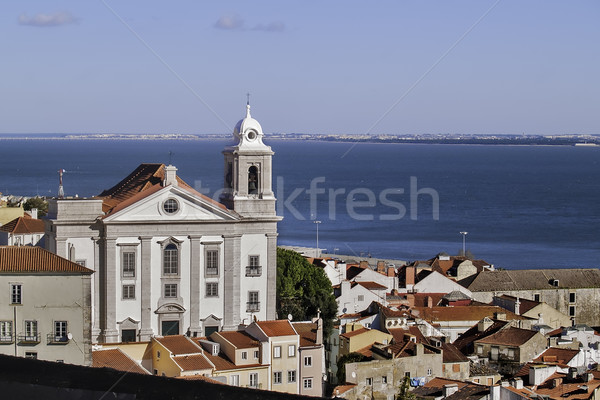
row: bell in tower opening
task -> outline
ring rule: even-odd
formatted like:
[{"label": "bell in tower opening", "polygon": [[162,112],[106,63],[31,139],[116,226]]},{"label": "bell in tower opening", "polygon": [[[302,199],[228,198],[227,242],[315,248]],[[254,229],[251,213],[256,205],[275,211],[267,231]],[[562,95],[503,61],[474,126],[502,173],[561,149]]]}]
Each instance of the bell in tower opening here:
[{"label": "bell in tower opening", "polygon": [[252,166],[249,168],[248,177],[248,193],[251,194],[258,194],[258,170],[256,166]]}]

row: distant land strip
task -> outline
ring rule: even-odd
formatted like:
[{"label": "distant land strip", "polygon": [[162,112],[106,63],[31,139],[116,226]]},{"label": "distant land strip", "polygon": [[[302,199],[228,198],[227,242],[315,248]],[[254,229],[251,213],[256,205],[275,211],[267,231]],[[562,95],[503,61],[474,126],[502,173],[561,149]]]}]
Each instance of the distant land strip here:
[{"label": "distant land strip", "polygon": [[[489,145],[541,145],[600,146],[600,135],[580,134],[550,135],[493,135],[475,134],[471,135],[455,134],[386,135],[319,134],[288,133],[268,133],[268,139],[283,140],[292,140],[364,143],[398,143],[421,144],[466,144]],[[0,140],[201,140],[230,139],[232,134],[110,134],[0,134]]]}]

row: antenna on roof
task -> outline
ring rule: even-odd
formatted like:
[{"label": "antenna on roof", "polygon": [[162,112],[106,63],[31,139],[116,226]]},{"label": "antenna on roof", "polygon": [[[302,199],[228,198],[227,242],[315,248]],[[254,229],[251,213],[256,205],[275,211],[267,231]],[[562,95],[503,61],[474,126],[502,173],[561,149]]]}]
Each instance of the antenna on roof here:
[{"label": "antenna on roof", "polygon": [[172,165],[172,160],[173,152],[171,151],[169,151],[169,165]]},{"label": "antenna on roof", "polygon": [[247,105],[249,105],[250,93],[249,92],[246,94],[247,98]]},{"label": "antenna on roof", "polygon": [[64,198],[63,179],[63,173],[66,172],[63,168],[58,171],[59,175],[59,184],[58,197],[59,199],[63,199]]}]

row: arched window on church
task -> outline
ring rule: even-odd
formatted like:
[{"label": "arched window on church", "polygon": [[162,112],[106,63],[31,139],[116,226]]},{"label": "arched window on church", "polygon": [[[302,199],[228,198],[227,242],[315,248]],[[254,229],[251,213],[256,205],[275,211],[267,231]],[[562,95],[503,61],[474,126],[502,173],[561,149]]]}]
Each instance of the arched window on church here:
[{"label": "arched window on church", "polygon": [[248,171],[248,193],[251,194],[257,194],[258,192],[259,183],[258,178],[258,168],[255,166],[251,166]]},{"label": "arched window on church", "polygon": [[163,275],[178,275],[178,249],[176,245],[171,243],[164,248],[163,255]]}]

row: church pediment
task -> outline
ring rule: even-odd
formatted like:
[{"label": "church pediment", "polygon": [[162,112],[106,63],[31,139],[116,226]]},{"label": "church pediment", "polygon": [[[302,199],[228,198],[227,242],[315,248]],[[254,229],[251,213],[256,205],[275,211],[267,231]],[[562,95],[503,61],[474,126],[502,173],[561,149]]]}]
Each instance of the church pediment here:
[{"label": "church pediment", "polygon": [[160,306],[154,313],[159,314],[182,313],[186,311],[185,308],[178,304],[174,303],[168,303]]},{"label": "church pediment", "polygon": [[209,199],[180,187],[172,186],[168,186],[135,202],[114,214],[104,219],[105,222],[172,222],[184,220],[187,222],[196,221],[221,221],[234,220],[238,219],[234,213],[213,202]]}]

